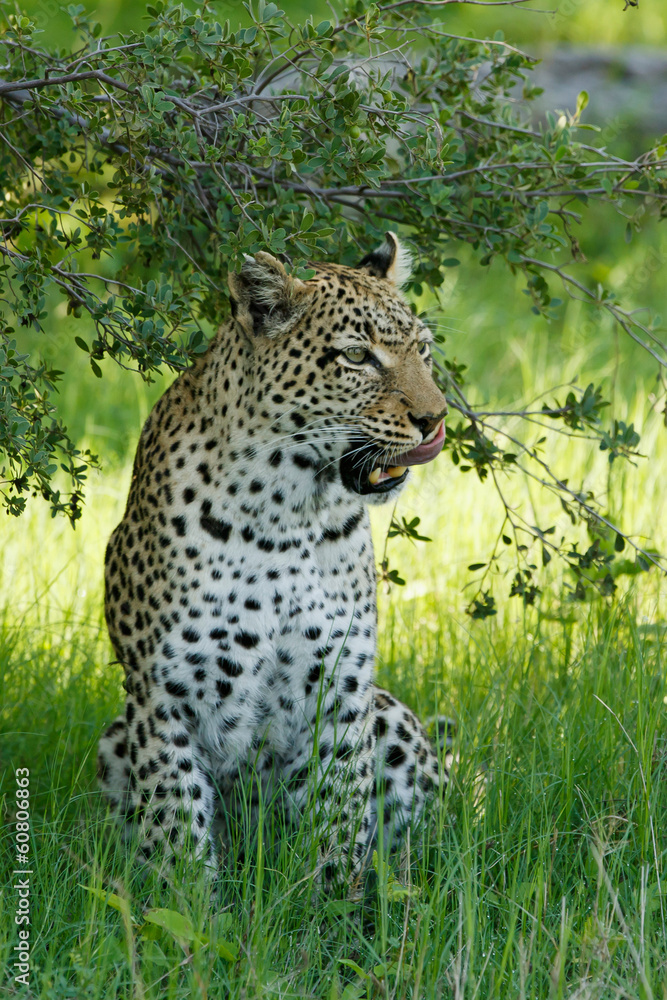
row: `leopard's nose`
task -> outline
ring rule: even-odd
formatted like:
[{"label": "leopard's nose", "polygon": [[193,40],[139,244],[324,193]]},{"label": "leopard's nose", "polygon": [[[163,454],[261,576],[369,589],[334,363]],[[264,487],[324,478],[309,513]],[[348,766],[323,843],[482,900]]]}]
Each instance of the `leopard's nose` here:
[{"label": "leopard's nose", "polygon": [[424,439],[434,432],[443,418],[447,415],[448,409],[446,405],[438,414],[426,414],[418,416],[408,411],[408,416],[411,422],[420,430]]}]

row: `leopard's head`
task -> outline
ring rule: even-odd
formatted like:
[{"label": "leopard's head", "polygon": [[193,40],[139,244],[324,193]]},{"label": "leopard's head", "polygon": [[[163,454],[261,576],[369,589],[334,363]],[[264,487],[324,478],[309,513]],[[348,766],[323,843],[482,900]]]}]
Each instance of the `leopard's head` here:
[{"label": "leopard's head", "polygon": [[337,469],[345,488],[369,498],[386,499],[407,479],[409,467],[431,461],[443,449],[446,400],[432,378],[431,335],[427,326],[413,314],[400,289],[409,276],[409,257],[393,233],[388,233],[385,242],[355,267],[316,263],[316,275],[306,282],[287,275],[282,263],[264,252],[247,259],[240,273],[230,275],[233,315],[246,340],[250,359],[250,385],[246,392],[253,400],[254,421],[259,418],[263,436],[289,447],[308,448],[323,471]]}]

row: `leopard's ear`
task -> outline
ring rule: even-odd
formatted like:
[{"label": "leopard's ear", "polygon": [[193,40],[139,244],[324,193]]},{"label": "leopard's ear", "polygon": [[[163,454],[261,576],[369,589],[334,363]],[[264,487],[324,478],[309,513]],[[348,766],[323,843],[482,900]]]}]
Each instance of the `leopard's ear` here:
[{"label": "leopard's ear", "polygon": [[287,274],[281,262],[267,252],[259,252],[253,257],[247,256],[239,273],[230,271],[228,277],[232,314],[249,338],[261,336],[276,338],[291,328],[306,308],[308,291],[304,282]]},{"label": "leopard's ear", "polygon": [[401,243],[395,233],[390,231],[386,233],[385,240],[378,248],[365,256],[357,267],[366,271],[372,276],[385,279],[400,288],[408,282],[412,274],[412,257],[410,253]]}]

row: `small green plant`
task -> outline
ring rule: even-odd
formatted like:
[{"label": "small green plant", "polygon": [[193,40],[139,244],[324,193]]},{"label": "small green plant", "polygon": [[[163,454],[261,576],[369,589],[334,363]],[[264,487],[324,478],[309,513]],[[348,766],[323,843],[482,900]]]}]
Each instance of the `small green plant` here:
[{"label": "small green plant", "polygon": [[[112,892],[106,892],[100,888],[92,886],[80,886],[105,904],[120,913],[128,936],[134,932],[146,940],[151,941],[158,939],[162,930],[179,945],[187,956],[190,952],[190,948],[200,949],[210,947],[210,939],[203,933],[196,931],[190,918],[175,910],[167,908],[149,908],[142,913],[143,922],[134,917],[128,900]],[[216,939],[214,946],[216,953],[222,958],[228,961],[237,961],[238,949],[234,943]]]}]

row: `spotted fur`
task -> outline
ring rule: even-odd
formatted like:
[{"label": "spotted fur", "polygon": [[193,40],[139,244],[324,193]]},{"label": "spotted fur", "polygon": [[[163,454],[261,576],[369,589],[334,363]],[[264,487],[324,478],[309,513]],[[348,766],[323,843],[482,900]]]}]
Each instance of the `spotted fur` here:
[{"label": "spotted fur", "polygon": [[[125,515],[110,539],[106,556],[106,617],[114,649],[126,672],[126,708],[100,740],[99,771],[102,788],[125,816],[139,823],[143,853],[148,857],[162,844],[172,856],[189,844],[195,855],[217,863],[211,825],[237,781],[252,771],[269,787],[278,779],[288,789],[290,808],[298,819],[314,772],[319,783],[315,830],[326,879],[342,868],[352,877],[359,871],[378,821],[390,837],[421,810],[427,794],[447,777],[414,713],[372,683],[376,643],[376,579],[367,505],[395,494],[408,474],[362,495],[342,479],[342,458],[354,469],[390,460],[420,444],[442,418],[446,402],[430,376],[429,331],[411,311],[395,283],[404,278],[405,256],[393,234],[356,269],[323,263],[306,283],[287,276],[279,261],[260,253],[230,278],[233,318],[223,326],[207,351],[160,399],[143,427]],[[344,352],[363,347],[368,353],[362,365],[352,363]],[[379,787],[384,814],[376,816]]]}]

